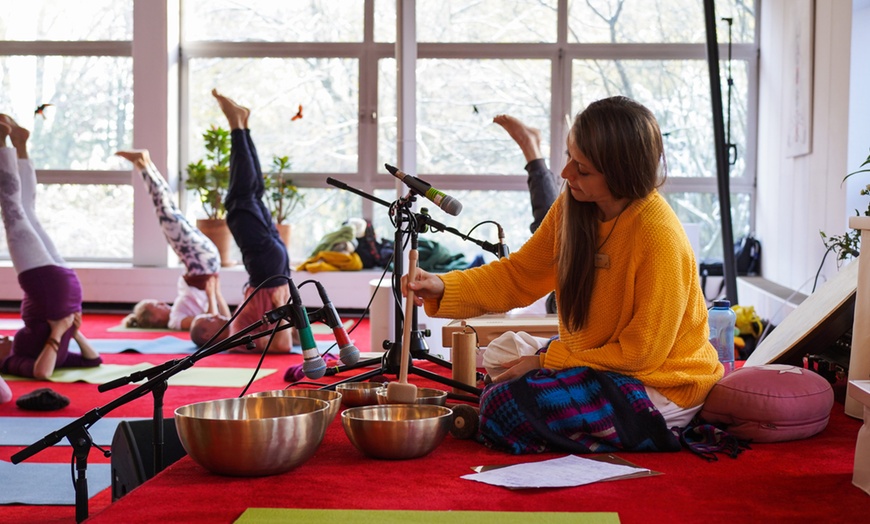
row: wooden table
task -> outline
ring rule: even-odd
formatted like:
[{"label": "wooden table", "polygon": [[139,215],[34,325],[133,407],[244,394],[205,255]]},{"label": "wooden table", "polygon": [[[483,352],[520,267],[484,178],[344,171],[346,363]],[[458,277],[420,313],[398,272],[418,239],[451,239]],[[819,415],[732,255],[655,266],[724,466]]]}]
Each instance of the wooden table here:
[{"label": "wooden table", "polygon": [[524,331],[534,336],[548,338],[558,334],[558,316],[554,314],[493,314],[462,320],[454,320],[442,327],[442,342],[445,347],[452,347],[453,333],[462,331],[462,322],[476,330],[479,346],[483,347],[499,336],[508,331]]}]

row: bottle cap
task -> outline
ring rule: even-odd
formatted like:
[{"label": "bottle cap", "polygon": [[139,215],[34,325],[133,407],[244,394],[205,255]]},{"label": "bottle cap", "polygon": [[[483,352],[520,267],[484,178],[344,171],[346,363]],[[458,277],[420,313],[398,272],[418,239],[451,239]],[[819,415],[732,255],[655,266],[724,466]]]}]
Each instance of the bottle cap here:
[{"label": "bottle cap", "polygon": [[724,300],[715,300],[713,303],[713,307],[719,307],[730,308],[730,301],[728,300],[722,299]]}]

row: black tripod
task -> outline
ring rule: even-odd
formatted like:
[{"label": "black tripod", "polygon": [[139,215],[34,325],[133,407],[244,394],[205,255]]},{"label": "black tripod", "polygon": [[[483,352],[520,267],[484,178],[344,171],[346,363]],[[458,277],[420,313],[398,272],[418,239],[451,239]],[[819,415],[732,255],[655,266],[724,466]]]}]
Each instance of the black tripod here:
[{"label": "black tripod", "polygon": [[[402,319],[403,313],[400,296],[400,283],[403,272],[402,252],[407,238],[412,248],[417,249],[418,234],[427,230],[448,231],[474,242],[497,253],[499,248],[490,243],[476,240],[433,220],[426,213],[412,213],[411,208],[418,194],[412,188],[408,195],[391,204],[331,178],[327,178],[327,183],[352,192],[388,207],[395,218],[394,254],[393,258],[392,291],[394,298],[396,317],[394,340],[383,342],[386,351],[382,357],[365,360],[352,365],[339,366],[327,369],[326,375],[334,375],[341,372],[380,364],[379,368],[373,369],[327,386],[321,389],[334,389],[337,384],[363,381],[379,375],[398,375],[401,368],[401,351],[403,332],[403,322],[411,321],[410,359],[408,372],[472,394],[466,395],[448,392],[448,398],[477,402],[482,389],[436,374],[413,365],[413,359],[421,359],[435,363],[448,369],[453,369],[450,362],[430,354],[422,333],[418,328],[417,308],[413,308],[413,313],[410,319]],[[482,374],[478,373],[477,380],[483,380]]]}]

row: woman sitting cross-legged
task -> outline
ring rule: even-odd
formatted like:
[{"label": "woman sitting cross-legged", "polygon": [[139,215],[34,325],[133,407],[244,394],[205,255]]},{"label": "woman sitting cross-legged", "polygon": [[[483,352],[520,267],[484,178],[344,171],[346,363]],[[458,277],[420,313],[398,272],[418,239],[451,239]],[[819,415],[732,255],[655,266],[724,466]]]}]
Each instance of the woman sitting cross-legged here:
[{"label": "woman sitting cross-legged", "polygon": [[555,290],[559,322],[559,338],[522,356],[501,363],[504,369],[483,392],[480,401],[480,438],[489,445],[515,453],[538,452],[551,449],[582,453],[624,450],[671,451],[681,448],[678,428],[688,427],[715,383],[723,376],[723,369],[708,339],[707,313],[693,250],[675,213],[656,188],[664,182],[664,154],[662,136],[654,116],[646,107],[623,96],[595,101],[576,117],[567,141],[568,161],[561,174],[567,185],[529,241],[510,256],[480,267],[438,275],[419,270],[413,283],[403,277],[403,292],[414,291],[416,304],[423,305],[431,317],[466,318],[524,307]]}]

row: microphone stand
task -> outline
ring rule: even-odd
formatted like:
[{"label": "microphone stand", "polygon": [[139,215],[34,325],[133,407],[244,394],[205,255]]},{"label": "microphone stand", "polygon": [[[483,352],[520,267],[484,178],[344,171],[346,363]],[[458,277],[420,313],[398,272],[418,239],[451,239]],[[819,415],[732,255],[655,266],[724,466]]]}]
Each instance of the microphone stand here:
[{"label": "microphone stand", "polygon": [[[400,283],[403,272],[402,257],[395,254],[404,250],[406,230],[402,224],[408,223],[407,231],[412,249],[418,245],[418,234],[429,229],[433,231],[446,231],[471,241],[498,256],[499,247],[490,243],[474,239],[452,228],[433,220],[425,213],[411,213],[411,207],[418,193],[412,188],[407,196],[392,204],[331,178],[327,178],[327,183],[341,189],[347,190],[390,208],[391,212],[395,209],[396,223],[394,242],[393,270],[392,283],[397,321],[395,326],[394,341],[384,341],[385,353],[382,357],[365,360],[352,365],[344,365],[327,368],[326,375],[331,376],[344,371],[380,364],[380,367],[323,387],[320,389],[334,389],[336,385],[349,382],[359,382],[378,375],[389,374],[397,375],[401,367],[400,350],[402,345],[403,329],[402,323],[397,320],[403,317],[400,295]],[[448,386],[470,393],[470,395],[459,394],[449,391],[447,396],[451,399],[478,402],[482,389],[448,378],[413,365],[413,359],[423,359],[452,370],[451,363],[429,353],[429,349],[418,326],[418,309],[414,306],[412,317],[402,322],[412,322],[410,348],[409,372]],[[484,375],[477,373],[478,380],[482,380]]]},{"label": "microphone stand", "polygon": [[[263,325],[264,321],[260,319],[233,336],[200,350],[189,356],[169,361],[144,371],[134,373],[124,378],[116,380],[101,386],[103,391],[147,378],[146,382],[101,407],[95,408],[79,418],[11,456],[12,464],[17,464],[55,444],[64,438],[68,439],[72,447],[75,460],[76,475],[74,484],[76,495],[76,521],[81,522],[88,518],[87,460],[93,440],[87,430],[100,419],[113,410],[151,392],[155,399],[155,437],[159,427],[160,460],[162,468],[162,399],[169,378],[193,366],[198,360],[243,344],[250,344],[253,339],[271,335],[271,329],[251,336],[247,334]],[[289,323],[277,327],[278,331],[292,327],[292,318],[282,318]],[[110,452],[104,451],[105,456],[110,456]],[[155,463],[158,458],[155,452]],[[158,403],[160,407],[158,418]],[[157,438],[154,446],[158,445]]]}]

